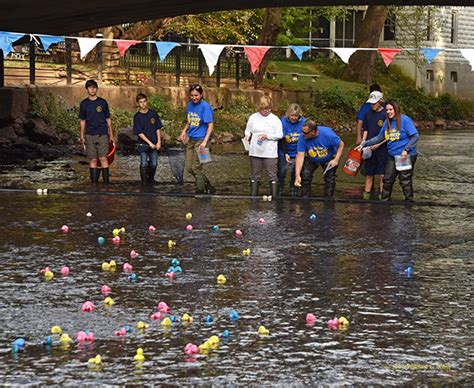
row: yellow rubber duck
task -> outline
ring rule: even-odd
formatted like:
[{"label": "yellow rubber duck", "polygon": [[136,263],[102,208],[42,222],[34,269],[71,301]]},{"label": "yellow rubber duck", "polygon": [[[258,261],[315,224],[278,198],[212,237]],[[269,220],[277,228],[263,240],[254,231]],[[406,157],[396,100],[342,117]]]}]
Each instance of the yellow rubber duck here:
[{"label": "yellow rubber duck", "polygon": [[145,358],[143,354],[143,350],[142,348],[138,348],[134,357],[134,361],[141,363],[145,361]]},{"label": "yellow rubber duck", "polygon": [[113,269],[111,268],[116,268],[117,266],[117,264],[115,260],[111,260],[109,263],[110,268]]},{"label": "yellow rubber duck", "polygon": [[103,263],[102,263],[101,267],[103,271],[110,271],[110,264],[106,262],[105,262]]},{"label": "yellow rubber duck", "polygon": [[44,274],[45,279],[48,280],[52,280],[54,277],[54,273],[50,271],[45,271]]},{"label": "yellow rubber duck", "polygon": [[102,363],[101,355],[97,355],[93,358],[90,358],[88,361],[88,363],[97,365],[101,365]]},{"label": "yellow rubber duck", "polygon": [[206,354],[210,352],[211,350],[211,346],[208,340],[200,345],[199,346],[199,352],[202,354]]},{"label": "yellow rubber duck", "polygon": [[176,242],[172,240],[169,240],[168,243],[168,247],[170,248],[174,248],[172,247],[176,246]]},{"label": "yellow rubber duck", "polygon": [[225,276],[221,274],[219,275],[218,275],[217,279],[217,283],[222,285],[226,283],[227,280]]},{"label": "yellow rubber duck", "polygon": [[104,304],[109,307],[114,305],[115,304],[114,300],[110,297],[106,297],[104,300]]},{"label": "yellow rubber duck", "polygon": [[340,326],[347,327],[349,324],[349,322],[345,317],[341,316],[338,321],[339,325]]},{"label": "yellow rubber duck", "polygon": [[125,227],[121,227],[119,230],[120,233],[124,234],[126,231]]},{"label": "yellow rubber duck", "polygon": [[149,324],[146,323],[142,321],[139,321],[137,324],[137,328],[142,330],[147,329],[149,328]]},{"label": "yellow rubber duck", "polygon": [[192,219],[193,216],[192,213],[190,213],[190,212],[186,214],[186,220],[188,220],[188,221]]},{"label": "yellow rubber duck", "polygon": [[250,249],[248,248],[249,249],[244,249],[242,252],[243,255],[245,256],[249,256],[250,254]]},{"label": "yellow rubber duck", "polygon": [[270,333],[268,329],[264,328],[266,327],[262,325],[260,325],[258,329],[258,334],[261,335],[268,335]]},{"label": "yellow rubber duck", "polygon": [[62,330],[60,326],[53,326],[51,329],[51,333],[54,334],[61,334],[62,332]]},{"label": "yellow rubber duck", "polygon": [[219,341],[220,343],[219,337],[214,335],[209,338],[207,342],[208,342],[212,350],[217,350],[219,346]]},{"label": "yellow rubber duck", "polygon": [[192,316],[188,315],[190,314],[184,313],[182,317],[182,321],[185,323],[191,323],[193,320]]},{"label": "yellow rubber duck", "polygon": [[172,322],[170,318],[168,317],[164,318],[161,322],[161,326],[163,327],[166,327],[167,328],[172,326]]},{"label": "yellow rubber duck", "polygon": [[60,338],[59,340],[61,344],[65,345],[71,343],[69,342],[73,342],[69,335],[67,333],[63,333]]},{"label": "yellow rubber duck", "polygon": [[118,236],[120,232],[120,230],[116,228],[114,229],[113,229],[112,233],[114,237]]}]

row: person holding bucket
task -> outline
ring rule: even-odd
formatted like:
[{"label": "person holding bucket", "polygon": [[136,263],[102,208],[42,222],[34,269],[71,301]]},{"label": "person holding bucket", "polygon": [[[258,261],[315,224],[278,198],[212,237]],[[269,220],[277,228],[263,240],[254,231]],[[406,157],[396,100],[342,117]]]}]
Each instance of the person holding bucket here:
[{"label": "person holding bucket", "polygon": [[[371,110],[371,104],[367,102],[365,102],[360,108],[357,114],[356,135],[356,144],[359,145],[362,141],[363,132],[362,127],[365,114]],[[375,84],[370,85],[369,92],[370,94],[374,92],[375,91],[382,93],[382,89],[377,83],[373,83]]]},{"label": "person holding bucket", "polygon": [[213,110],[210,104],[203,99],[203,88],[198,84],[192,84],[189,89],[190,100],[187,106],[187,122],[179,137],[180,141],[186,144],[185,167],[187,172],[195,177],[196,191],[198,193],[215,194],[215,189],[206,176],[203,171],[203,166],[200,161],[198,153],[207,154],[209,150],[208,145],[214,126]]},{"label": "person holding bucket", "polygon": [[372,146],[381,143],[386,139],[387,140],[388,156],[384,175],[381,201],[390,201],[393,185],[397,176],[399,176],[399,182],[407,202],[413,202],[413,186],[412,182],[414,166],[416,161],[417,155],[416,144],[419,138],[418,132],[412,120],[407,116],[401,113],[399,103],[395,100],[388,100],[385,105],[386,113],[386,119],[378,135],[372,139],[364,141],[356,148],[361,151],[363,147]]},{"label": "person holding bucket", "polygon": [[[377,144],[364,148],[362,157],[365,161],[364,169],[365,173],[365,187],[363,195],[363,200],[369,200],[374,186],[374,177],[379,174],[380,180],[379,199],[381,196],[383,185],[383,179],[387,158],[387,147],[385,139],[382,143]],[[375,91],[370,94],[367,103],[371,104],[371,109],[365,114],[362,127],[363,131],[362,141],[376,137],[379,133],[386,119],[386,112],[384,106],[383,95],[380,91]]]},{"label": "person holding bucket", "polygon": [[331,199],[334,194],[336,182],[336,170],[344,149],[344,143],[336,133],[331,128],[322,126],[317,126],[314,121],[306,121],[302,127],[302,135],[299,139],[297,145],[297,154],[295,162],[295,187],[302,187],[301,194],[304,196],[310,196],[311,184],[314,172],[320,165],[323,170],[324,180],[325,184],[324,189],[324,195],[326,199]]}]

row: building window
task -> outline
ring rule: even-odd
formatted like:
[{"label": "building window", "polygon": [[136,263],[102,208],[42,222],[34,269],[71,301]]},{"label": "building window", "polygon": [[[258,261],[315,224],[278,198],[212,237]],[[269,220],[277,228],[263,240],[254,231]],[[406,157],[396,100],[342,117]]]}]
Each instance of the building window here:
[{"label": "building window", "polygon": [[451,78],[450,76],[452,82],[455,83],[459,82],[458,81],[458,75],[456,71],[453,71],[449,74],[451,74]]},{"label": "building window", "polygon": [[426,79],[429,81],[434,81],[434,71],[432,70],[427,70],[426,75]]},{"label": "building window", "polygon": [[455,11],[452,12],[451,25],[451,37],[450,42],[454,44],[457,44],[458,26],[458,13]]},{"label": "building window", "polygon": [[385,21],[384,25],[383,38],[384,41],[393,40],[395,40],[395,15],[391,14],[392,15],[389,15]]}]

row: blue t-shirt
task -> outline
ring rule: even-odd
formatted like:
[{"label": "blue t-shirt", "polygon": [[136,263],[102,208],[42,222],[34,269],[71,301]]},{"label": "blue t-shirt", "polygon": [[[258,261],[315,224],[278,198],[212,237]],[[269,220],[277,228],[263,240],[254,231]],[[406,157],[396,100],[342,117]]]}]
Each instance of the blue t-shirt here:
[{"label": "blue t-shirt", "polygon": [[208,127],[208,124],[213,122],[213,110],[209,103],[202,99],[199,103],[195,104],[190,101],[187,106],[187,121],[189,124],[188,135],[191,140],[199,140],[203,139],[206,135]]},{"label": "blue t-shirt", "polygon": [[[396,120],[394,119],[391,120],[391,129],[387,129],[387,119],[384,123],[380,131],[379,136],[384,135],[387,140],[388,152],[391,156],[397,156],[401,154],[409,142],[409,137],[419,133],[418,132],[412,120],[406,115],[402,114],[401,117],[400,128],[400,132],[396,127]],[[409,154],[413,155],[417,153],[416,146],[415,146],[410,150]]]},{"label": "blue t-shirt", "polygon": [[79,118],[86,121],[86,126],[85,133],[91,135],[108,135],[108,128],[106,119],[110,118],[110,114],[108,105],[106,100],[98,96],[95,100],[91,100],[88,98],[85,99],[80,103]]},{"label": "blue t-shirt", "polygon": [[[364,132],[367,131],[368,133],[367,140],[375,137],[379,134],[382,127],[386,119],[386,112],[383,108],[379,113],[371,109],[365,114],[364,118],[362,128]],[[387,146],[384,142],[374,153],[381,154],[379,155],[387,154]]]},{"label": "blue t-shirt", "polygon": [[[142,133],[154,144],[156,144],[158,140],[157,134],[157,130],[163,127],[162,123],[156,111],[152,109],[148,109],[147,113],[137,112],[134,117],[133,129],[136,136]],[[138,142],[142,144],[147,144],[139,135],[138,138]]]},{"label": "blue t-shirt", "polygon": [[318,134],[316,137],[307,139],[303,136],[300,136],[297,145],[297,152],[305,152],[312,162],[320,164],[326,163],[333,158],[336,153],[341,141],[340,137],[329,127],[318,126]]},{"label": "blue t-shirt", "polygon": [[363,121],[365,115],[368,111],[372,109],[371,106],[371,104],[366,102],[360,108],[357,114],[357,120]]},{"label": "blue t-shirt", "polygon": [[278,155],[284,157],[285,153],[286,153],[292,158],[296,157],[297,151],[297,144],[300,137],[302,133],[302,126],[306,120],[302,115],[297,122],[293,123],[288,119],[284,115],[281,119],[283,130],[283,138],[280,140],[278,150]]}]

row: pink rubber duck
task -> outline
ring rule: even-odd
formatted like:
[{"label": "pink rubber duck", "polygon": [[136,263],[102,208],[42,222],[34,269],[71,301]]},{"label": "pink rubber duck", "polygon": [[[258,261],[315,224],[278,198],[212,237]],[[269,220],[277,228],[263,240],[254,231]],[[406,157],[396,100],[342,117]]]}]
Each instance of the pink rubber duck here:
[{"label": "pink rubber duck", "polygon": [[158,307],[159,312],[169,314],[171,310],[169,306],[164,302],[159,302]]},{"label": "pink rubber duck", "polygon": [[134,259],[138,257],[138,253],[134,250],[133,249],[130,253],[130,258],[133,259]]},{"label": "pink rubber duck", "polygon": [[315,323],[316,319],[315,315],[311,313],[308,313],[306,316],[306,323],[309,325],[313,325]]},{"label": "pink rubber duck", "polygon": [[50,268],[48,267],[46,267],[40,270],[40,274],[44,275],[46,271],[47,272],[52,272]]},{"label": "pink rubber duck", "polygon": [[235,235],[238,237],[242,236],[242,231],[239,229],[238,228],[235,232]]},{"label": "pink rubber duck", "polygon": [[131,273],[133,270],[133,266],[131,264],[127,263],[126,262],[123,266],[123,268],[124,272]]},{"label": "pink rubber duck", "polygon": [[189,224],[189,225],[186,226],[186,230],[188,231],[192,231],[193,230],[193,226]]},{"label": "pink rubber duck", "polygon": [[175,273],[173,272],[168,272],[165,274],[165,278],[167,278],[174,279],[175,277]]},{"label": "pink rubber duck", "polygon": [[79,342],[85,342],[87,337],[88,337],[86,333],[83,331],[79,331],[76,336],[76,340]]},{"label": "pink rubber duck", "polygon": [[150,225],[148,229],[150,232],[155,232],[156,231],[156,227],[155,227],[152,225]]},{"label": "pink rubber duck", "polygon": [[85,312],[93,312],[95,307],[95,305],[90,301],[86,301],[82,306],[82,311]]},{"label": "pink rubber duck", "polygon": [[63,266],[60,271],[61,275],[64,277],[69,276],[70,272],[70,271],[69,267],[65,266]]},{"label": "pink rubber duck", "polygon": [[114,244],[119,244],[121,240],[119,236],[116,236],[112,238],[113,245]]},{"label": "pink rubber duck", "polygon": [[121,329],[115,332],[115,336],[119,337],[120,336],[125,336],[127,332],[126,333],[126,329],[122,327]]},{"label": "pink rubber duck", "polygon": [[62,225],[61,230],[63,233],[68,233],[69,229],[70,228],[66,225]]},{"label": "pink rubber duck", "polygon": [[156,320],[160,320],[162,317],[162,313],[160,312],[156,312],[152,314],[151,314],[150,318],[155,321]]},{"label": "pink rubber duck", "polygon": [[185,354],[189,355],[193,355],[199,353],[199,349],[197,345],[190,343],[189,343],[185,345],[184,350]]},{"label": "pink rubber duck", "polygon": [[260,225],[264,225],[266,222],[264,218],[260,218],[258,221],[258,222]]},{"label": "pink rubber duck", "polygon": [[110,294],[111,290],[111,288],[109,286],[105,285],[104,284],[101,288],[101,292],[103,296],[108,296]]},{"label": "pink rubber duck", "polygon": [[327,324],[330,329],[338,329],[339,321],[338,317],[336,317],[331,320],[328,320]]}]

